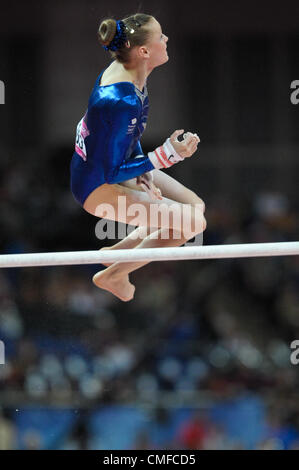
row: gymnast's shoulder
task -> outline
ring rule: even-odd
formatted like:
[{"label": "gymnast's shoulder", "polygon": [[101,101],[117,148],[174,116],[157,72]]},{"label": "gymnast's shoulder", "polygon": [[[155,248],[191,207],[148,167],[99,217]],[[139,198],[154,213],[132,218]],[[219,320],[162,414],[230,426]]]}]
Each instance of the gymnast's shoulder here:
[{"label": "gymnast's shoulder", "polygon": [[122,109],[138,107],[140,106],[140,102],[136,92],[135,86],[132,82],[124,81],[112,83],[108,85],[95,86],[90,97],[89,102],[89,107],[104,108],[113,108]]}]

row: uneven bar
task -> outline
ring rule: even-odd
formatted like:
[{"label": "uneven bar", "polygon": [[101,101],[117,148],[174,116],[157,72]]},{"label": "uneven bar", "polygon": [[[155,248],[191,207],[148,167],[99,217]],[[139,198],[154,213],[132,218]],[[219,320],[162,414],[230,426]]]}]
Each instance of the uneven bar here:
[{"label": "uneven bar", "polygon": [[276,256],[293,256],[299,254],[299,241],[294,242],[264,243],[195,246],[160,248],[110,250],[98,251],[100,250],[87,251],[56,252],[17,254],[6,254],[0,255],[0,268],[26,267],[49,266],[74,265],[109,263],[113,262],[165,261],[207,259],[217,259]]}]

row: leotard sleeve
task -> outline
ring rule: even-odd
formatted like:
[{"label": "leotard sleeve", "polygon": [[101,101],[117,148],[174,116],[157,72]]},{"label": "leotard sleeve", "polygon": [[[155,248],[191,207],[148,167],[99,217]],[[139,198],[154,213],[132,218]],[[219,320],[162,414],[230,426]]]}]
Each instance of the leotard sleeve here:
[{"label": "leotard sleeve", "polygon": [[139,122],[139,110],[135,103],[128,102],[124,99],[120,99],[110,108],[109,116],[107,117],[108,129],[104,145],[104,153],[103,158],[104,174],[106,182],[110,184],[121,182],[138,176],[154,169],[154,167],[148,156],[143,154],[139,140],[136,146],[136,139],[133,138],[134,128]]}]

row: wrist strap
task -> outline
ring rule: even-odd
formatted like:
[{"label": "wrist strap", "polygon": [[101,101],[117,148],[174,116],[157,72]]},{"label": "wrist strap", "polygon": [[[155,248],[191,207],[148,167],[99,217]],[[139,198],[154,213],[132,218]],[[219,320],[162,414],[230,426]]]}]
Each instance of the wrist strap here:
[{"label": "wrist strap", "polygon": [[181,161],[185,158],[178,154],[171,143],[170,138],[168,138],[163,145],[157,148],[153,152],[149,152],[148,155],[154,167],[159,169],[162,168],[167,168],[180,161]]}]

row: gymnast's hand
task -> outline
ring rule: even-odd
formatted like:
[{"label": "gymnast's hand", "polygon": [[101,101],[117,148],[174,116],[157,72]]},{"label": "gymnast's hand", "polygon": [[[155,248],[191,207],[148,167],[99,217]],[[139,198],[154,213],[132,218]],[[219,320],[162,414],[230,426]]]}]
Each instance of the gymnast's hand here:
[{"label": "gymnast's hand", "polygon": [[185,158],[190,157],[196,152],[198,144],[201,141],[197,134],[194,134],[190,132],[183,133],[183,140],[181,141],[178,140],[178,136],[184,132],[184,128],[180,130],[175,130],[170,137],[170,141],[176,152],[181,156]]},{"label": "gymnast's hand", "polygon": [[153,176],[152,171],[150,171],[136,177],[137,186],[138,185],[140,185],[143,189],[143,190],[147,192],[151,199],[158,199],[163,200],[160,189],[155,186],[153,180]]},{"label": "gymnast's hand", "polygon": [[159,146],[153,151],[148,153],[148,157],[152,164],[156,169],[168,168],[177,163],[183,161],[185,157],[190,157],[194,154],[197,149],[197,146],[200,140],[197,135],[190,132],[184,133],[182,141],[179,141],[177,137],[182,134],[185,130],[176,130],[171,136],[170,138],[167,138],[163,145]]}]

